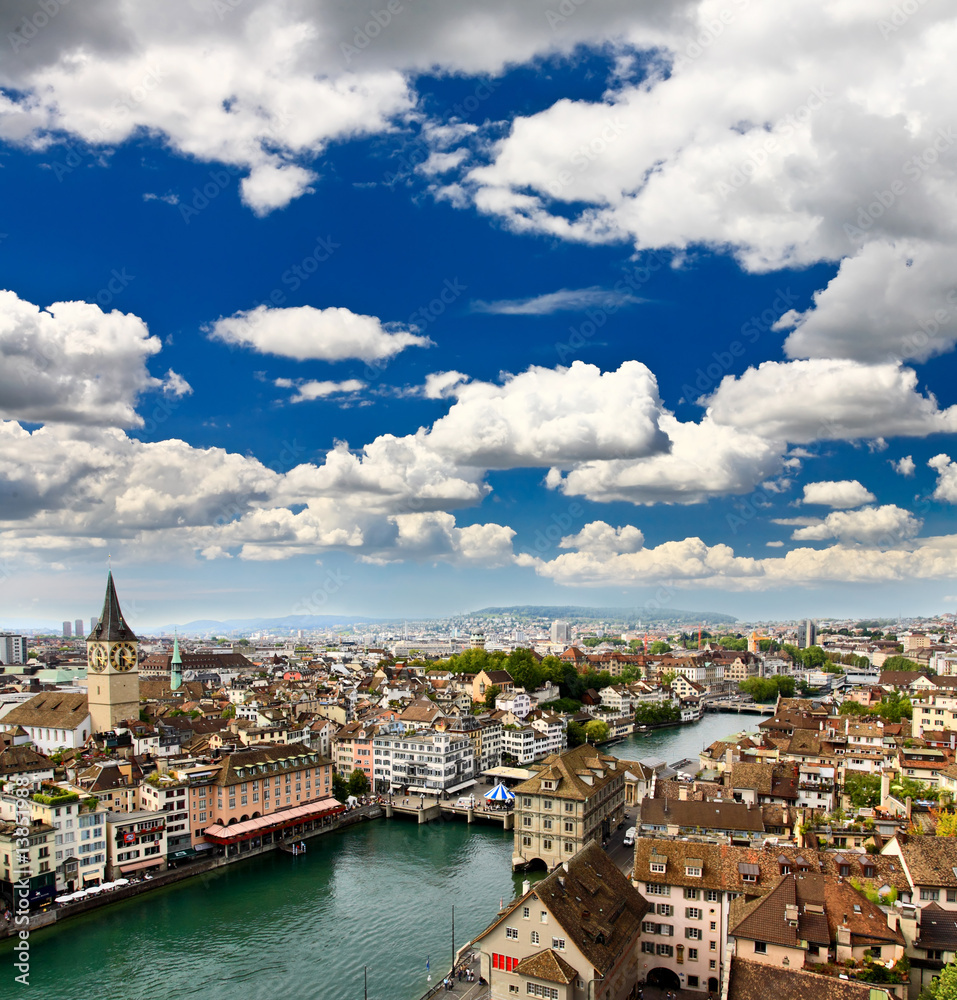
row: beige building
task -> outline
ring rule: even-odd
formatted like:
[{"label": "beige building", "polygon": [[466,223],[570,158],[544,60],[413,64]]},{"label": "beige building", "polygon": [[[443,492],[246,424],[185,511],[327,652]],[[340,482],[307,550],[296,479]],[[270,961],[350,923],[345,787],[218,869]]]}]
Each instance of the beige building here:
[{"label": "beige building", "polygon": [[633,996],[638,979],[639,940],[642,921],[649,908],[647,902],[597,844],[590,843],[501,912],[496,921],[471,943],[480,954],[481,976],[489,983],[491,1000],[506,1000],[513,997],[537,997],[549,1000],[625,1000]]},{"label": "beige building", "polygon": [[562,754],[549,755],[536,769],[536,774],[513,789],[515,796],[515,827],[513,855],[513,868],[541,861],[550,869],[569,859],[590,842],[602,843],[624,818],[625,782],[626,764],[588,744],[584,744]]}]

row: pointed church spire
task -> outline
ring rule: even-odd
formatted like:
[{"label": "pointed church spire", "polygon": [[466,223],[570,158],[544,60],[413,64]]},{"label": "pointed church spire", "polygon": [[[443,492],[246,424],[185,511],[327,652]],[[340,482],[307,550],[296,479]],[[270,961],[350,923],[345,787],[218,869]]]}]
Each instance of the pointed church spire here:
[{"label": "pointed church spire", "polygon": [[174,646],[171,660],[170,687],[172,691],[178,690],[182,685],[182,660],[178,644],[178,634],[174,631]]},{"label": "pointed church spire", "polygon": [[103,608],[99,620],[87,638],[87,641],[137,641],[137,637],[127,625],[121,611],[111,571],[109,571],[106,592]]}]

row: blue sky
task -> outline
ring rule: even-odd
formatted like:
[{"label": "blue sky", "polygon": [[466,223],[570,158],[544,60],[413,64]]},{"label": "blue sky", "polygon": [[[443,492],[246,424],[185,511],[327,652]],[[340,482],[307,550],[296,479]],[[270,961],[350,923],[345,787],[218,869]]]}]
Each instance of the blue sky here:
[{"label": "blue sky", "polygon": [[945,12],[923,9],[898,24],[853,4],[649,3],[523,4],[396,3],[378,10],[378,32],[365,5],[255,1],[128,7],[109,0],[45,15],[28,2],[7,5],[0,82],[0,268],[0,621],[95,614],[108,556],[140,626],[193,618],[316,612],[408,616],[461,612],[494,603],[569,603],[708,608],[748,618],[939,612],[957,604],[954,358],[957,299],[952,68],[938,41],[956,28]]}]

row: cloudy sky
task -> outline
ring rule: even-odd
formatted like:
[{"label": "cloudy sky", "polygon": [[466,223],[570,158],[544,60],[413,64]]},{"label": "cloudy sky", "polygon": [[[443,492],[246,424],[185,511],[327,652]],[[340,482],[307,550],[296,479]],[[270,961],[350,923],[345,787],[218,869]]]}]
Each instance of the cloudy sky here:
[{"label": "cloudy sky", "polygon": [[165,0],[161,2],[6,0],[0,22],[0,496],[0,620],[95,614],[109,556],[134,624],[265,613],[450,614],[494,603],[574,603],[716,609],[743,617],[940,612],[957,605],[957,365],[957,116],[953,104],[957,18],[949,5],[806,0],[524,0],[393,0],[372,5],[328,0]]}]

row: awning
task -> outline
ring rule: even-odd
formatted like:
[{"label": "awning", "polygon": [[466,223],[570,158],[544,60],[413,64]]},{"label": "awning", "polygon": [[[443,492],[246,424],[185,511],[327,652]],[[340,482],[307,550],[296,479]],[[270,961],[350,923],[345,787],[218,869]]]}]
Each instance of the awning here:
[{"label": "awning", "polygon": [[174,852],[168,856],[168,860],[179,860],[195,856],[196,852],[192,847],[180,850]]},{"label": "awning", "polygon": [[131,872],[160,865],[164,859],[157,858],[120,866],[120,870],[125,874]]},{"label": "awning", "polygon": [[476,780],[473,778],[466,781],[448,788],[445,791],[451,794],[474,785]]},{"label": "awning", "polygon": [[249,839],[267,832],[342,812],[346,809],[337,799],[330,797],[311,803],[293,807],[253,819],[230,825],[214,824],[206,828],[204,835],[215,844]]},{"label": "awning", "polygon": [[207,843],[200,843],[195,846],[194,851],[198,853],[207,851],[212,850],[214,845]]}]

